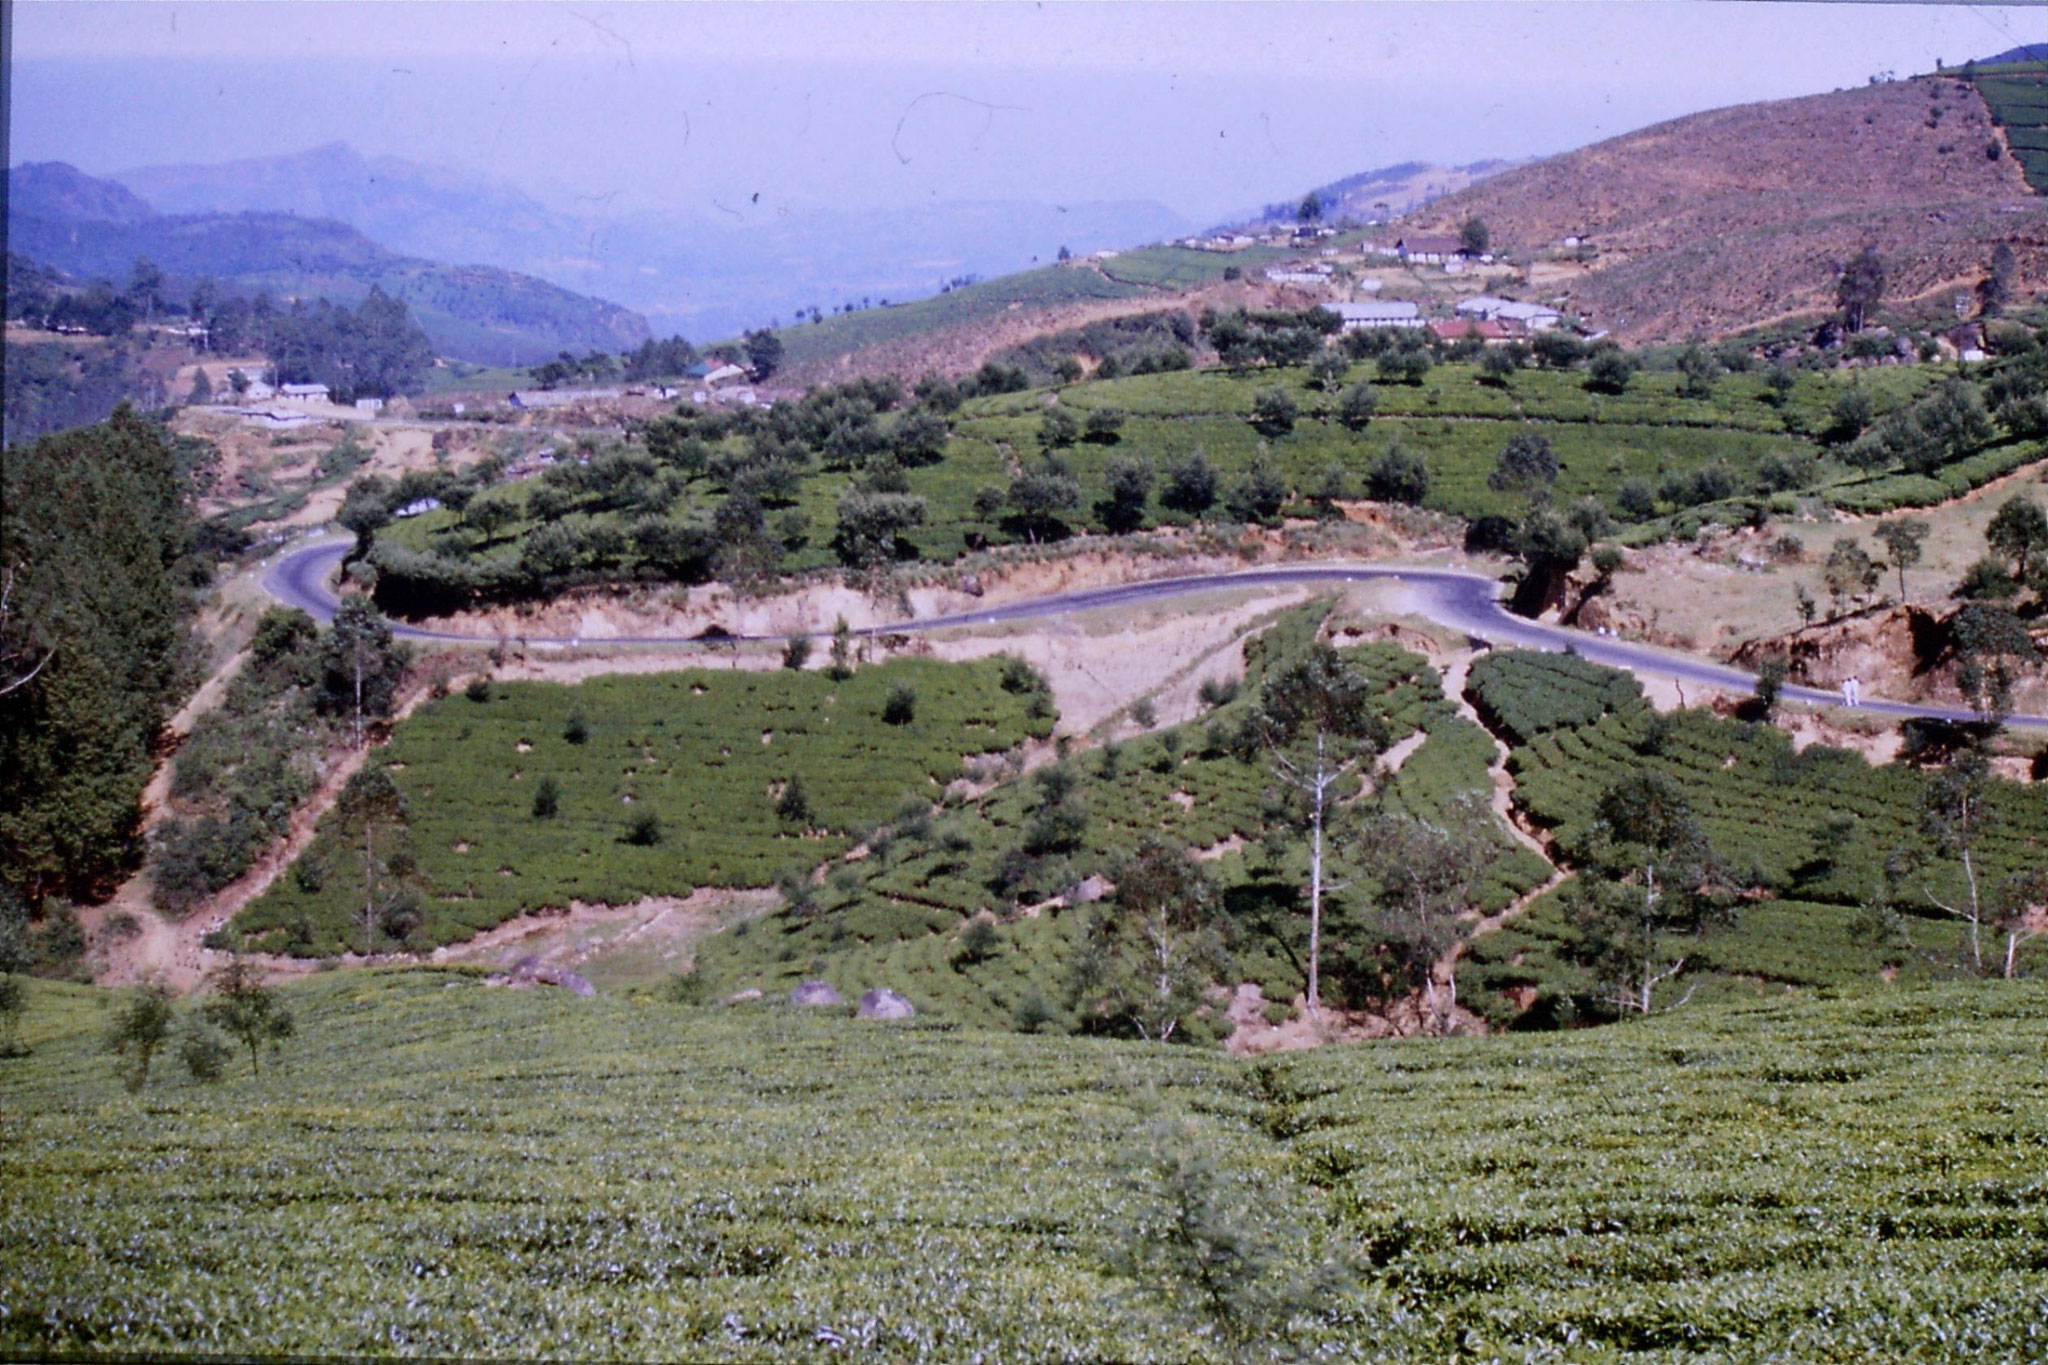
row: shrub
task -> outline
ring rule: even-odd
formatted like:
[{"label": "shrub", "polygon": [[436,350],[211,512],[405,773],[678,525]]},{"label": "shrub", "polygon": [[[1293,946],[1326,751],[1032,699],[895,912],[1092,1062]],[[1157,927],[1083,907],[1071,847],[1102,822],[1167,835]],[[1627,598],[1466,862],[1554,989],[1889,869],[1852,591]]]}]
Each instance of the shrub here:
[{"label": "shrub", "polygon": [[660,844],[663,838],[662,824],[659,815],[650,809],[633,813],[628,822],[621,840],[627,844],[638,847],[651,847]]},{"label": "shrub", "polygon": [[790,637],[785,643],[782,658],[782,668],[799,671],[805,667],[813,651],[813,642],[807,634],[800,633]]},{"label": "shrub", "polygon": [[491,682],[488,676],[478,675],[471,678],[464,688],[464,696],[473,703],[488,703],[492,694]]},{"label": "shrub", "polygon": [[572,745],[583,745],[589,737],[589,728],[586,720],[580,711],[572,711],[564,721],[563,738]]},{"label": "shrub", "polygon": [[537,785],[532,805],[532,813],[535,819],[551,819],[557,815],[559,804],[559,785],[552,775],[542,777]]},{"label": "shrub", "polygon": [[910,723],[914,717],[917,699],[915,690],[905,684],[896,684],[891,687],[886,695],[882,711],[882,719],[888,724],[901,725]]}]

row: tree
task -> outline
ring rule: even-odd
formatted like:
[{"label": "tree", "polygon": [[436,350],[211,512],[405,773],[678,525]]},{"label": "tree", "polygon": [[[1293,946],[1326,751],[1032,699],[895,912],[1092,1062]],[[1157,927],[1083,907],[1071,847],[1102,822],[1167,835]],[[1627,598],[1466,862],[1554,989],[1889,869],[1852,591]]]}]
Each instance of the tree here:
[{"label": "tree", "polygon": [[1261,391],[1254,397],[1250,419],[1251,425],[1263,435],[1277,437],[1291,431],[1298,417],[1298,408],[1292,396],[1283,388],[1277,385]]},{"label": "tree", "polygon": [[395,640],[389,623],[365,595],[352,592],[343,598],[322,644],[321,709],[331,714],[351,714],[355,747],[363,747],[365,717],[384,718],[391,714],[400,677],[411,656],[408,646]]},{"label": "tree", "polygon": [[1099,444],[1115,444],[1126,420],[1123,411],[1108,407],[1099,407],[1090,411],[1084,422],[1084,440]]},{"label": "tree", "polygon": [[246,1046],[252,1060],[252,1072],[260,1072],[260,1051],[266,1044],[274,1051],[294,1033],[294,1016],[275,991],[264,985],[246,962],[238,958],[213,974],[210,983],[213,992],[201,1007],[205,1019]]},{"label": "tree", "polygon": [[1628,356],[1617,347],[1603,347],[1594,354],[1588,368],[1588,387],[1596,392],[1618,395],[1625,391],[1633,375],[1634,365]]},{"label": "tree", "polygon": [[884,723],[897,726],[908,724],[914,719],[917,697],[915,690],[905,684],[899,683],[891,686],[885,698],[881,716]]},{"label": "tree", "polygon": [[1985,723],[2000,724],[2011,710],[2012,692],[2018,673],[2039,668],[2040,656],[2025,621],[2006,608],[1974,602],[1958,610],[1951,623],[1957,660],[1956,685]]},{"label": "tree", "polygon": [[800,632],[789,637],[785,643],[782,659],[783,668],[793,671],[800,671],[805,668],[813,652],[813,642],[808,634]]},{"label": "tree", "polygon": [[350,776],[341,793],[336,808],[344,828],[360,831],[364,849],[364,955],[374,952],[374,935],[377,918],[381,865],[376,857],[377,833],[380,827],[399,824],[406,816],[406,802],[386,768],[381,765],[366,765]]},{"label": "tree", "polygon": [[1244,474],[1232,483],[1225,500],[1227,510],[1232,518],[1241,522],[1271,523],[1286,503],[1287,485],[1262,457]]},{"label": "tree", "polygon": [[553,819],[559,810],[559,784],[552,775],[544,775],[537,784],[532,805],[532,816],[537,819]]},{"label": "tree", "polygon": [[138,990],[116,1014],[105,1043],[106,1049],[127,1062],[126,1086],[132,1092],[138,1092],[146,1085],[154,1057],[170,1037],[174,1014],[172,991],[159,979],[153,979]]},{"label": "tree", "polygon": [[765,379],[774,374],[782,362],[784,352],[783,343],[774,331],[766,328],[748,332],[743,337],[743,344],[754,379]]},{"label": "tree", "polygon": [[1834,603],[1834,614],[1839,616],[1847,599],[1867,593],[1875,588],[1883,570],[1852,538],[1840,537],[1835,541],[1823,571],[1823,580]]},{"label": "tree", "polygon": [[1565,370],[1573,368],[1585,357],[1586,345],[1576,336],[1559,328],[1538,333],[1530,345],[1540,367],[1551,370]]},{"label": "tree", "polygon": [[1533,617],[1555,598],[1559,584],[1577,567],[1587,548],[1587,537],[1570,519],[1549,505],[1537,505],[1515,528],[1508,547],[1524,563],[1524,573],[1511,601],[1512,610]]},{"label": "tree", "polygon": [[1139,458],[1119,458],[1109,462],[1105,472],[1105,496],[1097,510],[1106,528],[1113,533],[1122,534],[1136,530],[1143,525],[1153,480],[1153,473],[1149,463]]},{"label": "tree", "polygon": [[1522,366],[1522,352],[1520,347],[1515,345],[1497,346],[1487,346],[1480,354],[1479,367],[1483,381],[1495,387],[1505,387]]},{"label": "tree", "polygon": [[1117,888],[1113,906],[1103,906],[1083,922],[1068,981],[1071,1005],[1094,1026],[1128,1029],[1146,1040],[1165,1042],[1184,1030],[1203,1003],[1203,994],[1228,963],[1218,912],[1219,898],[1215,884],[1186,850],[1155,838],[1147,838],[1135,855],[1121,856],[1111,864],[1110,879]]},{"label": "tree", "polygon": [[1340,398],[1337,411],[1338,420],[1347,428],[1353,431],[1363,431],[1370,423],[1377,409],[1377,395],[1368,383],[1361,381],[1349,386]]},{"label": "tree", "polygon": [[1601,978],[1604,1003],[1620,1012],[1647,1015],[1656,1009],[1656,989],[1682,972],[1689,958],[1666,951],[1662,939],[1671,929],[1699,932],[1708,917],[1707,887],[1717,872],[1717,859],[1702,826],[1677,782],[1663,771],[1646,768],[1608,789],[1598,801],[1586,869],[1574,882],[1566,910],[1578,936],[1566,951]]},{"label": "tree", "polygon": [[1874,533],[1877,539],[1885,545],[1899,578],[1901,604],[1906,601],[1905,571],[1922,559],[1924,544],[1932,529],[1926,521],[1910,518],[1897,518],[1879,524]]},{"label": "tree", "polygon": [[138,257],[133,264],[125,294],[132,306],[143,312],[146,323],[153,323],[155,309],[163,306],[165,278],[163,271],[148,257]]},{"label": "tree", "polygon": [[1354,771],[1384,749],[1388,733],[1365,678],[1331,646],[1320,642],[1279,666],[1266,683],[1246,727],[1246,747],[1264,751],[1270,771],[1296,799],[1296,818],[1308,833],[1310,848],[1310,937],[1306,997],[1309,1015],[1317,1016],[1320,1006],[1320,967],[1326,826],[1336,810],[1335,800]]},{"label": "tree", "polygon": [[2009,243],[2001,242],[1994,247],[1987,276],[1976,286],[1980,316],[1988,318],[1996,315],[2005,307],[2010,298],[2017,271],[2016,257]]},{"label": "tree", "polygon": [[1308,367],[1311,381],[1326,392],[1334,393],[1342,386],[1350,367],[1349,360],[1340,349],[1326,348],[1319,350],[1311,360]]},{"label": "tree", "polygon": [[1559,461],[1547,437],[1535,432],[1521,431],[1511,436],[1498,456],[1495,470],[1489,475],[1488,485],[1493,491],[1519,493],[1533,497],[1554,483],[1560,468]]},{"label": "tree", "polygon": [[1296,212],[1296,221],[1304,226],[1319,222],[1323,218],[1325,206],[1319,193],[1312,191],[1300,202]]},{"label": "tree", "polygon": [[1773,716],[1780,702],[1788,671],[1787,659],[1780,655],[1773,655],[1761,661],[1754,686],[1754,695],[1759,709],[1767,720]]},{"label": "tree", "polygon": [[926,505],[924,498],[906,494],[870,492],[851,486],[841,493],[833,545],[842,563],[859,572],[872,572],[899,559],[905,534],[925,521]]},{"label": "tree", "polygon": [[1983,801],[1989,782],[1989,760],[1979,746],[1969,745],[1928,785],[1921,808],[1921,830],[1939,852],[1956,859],[1963,874],[1965,896],[1956,904],[1935,895],[1931,887],[1926,892],[1929,902],[1968,925],[1968,943],[1973,971],[1983,971],[1981,932],[1987,910],[1980,888],[1974,856],[1978,841],[1994,821]]},{"label": "tree", "polygon": [[808,828],[815,816],[800,773],[792,773],[776,800],[775,813],[784,823],[796,828]]},{"label": "tree", "polygon": [[832,641],[829,652],[830,663],[827,670],[828,677],[834,681],[843,681],[853,674],[853,649],[851,626],[843,615],[835,619]]},{"label": "tree", "polygon": [[355,558],[368,554],[375,532],[389,523],[394,506],[395,484],[385,476],[372,474],[362,477],[350,484],[335,515],[336,522],[356,535]]},{"label": "tree", "polygon": [[2021,944],[2048,931],[2048,868],[2036,868],[2007,878],[1996,890],[1992,899],[1992,924],[2005,937],[2002,976],[2009,980],[2017,976],[2017,953]]},{"label": "tree", "polygon": [[1434,363],[1427,349],[1418,344],[1398,346],[1381,353],[1375,364],[1375,374],[1381,381],[1419,386],[1427,376]]},{"label": "tree", "polygon": [[1882,299],[1886,285],[1885,267],[1874,246],[1867,245],[1843,268],[1837,283],[1837,301],[1845,328],[1852,333],[1861,331],[1868,315]]},{"label": "tree", "polygon": [[1041,446],[1047,450],[1060,449],[1073,445],[1080,438],[1081,430],[1079,421],[1070,409],[1056,405],[1045,409],[1041,418],[1039,438]]},{"label": "tree", "polygon": [[18,897],[4,886],[0,886],[0,1058],[23,1055],[25,1050],[19,1040],[19,1020],[26,1007],[26,992],[22,976],[30,961],[27,938],[27,910]]},{"label": "tree", "polygon": [[2023,582],[2028,578],[2029,559],[2048,550],[2048,514],[2032,499],[2021,496],[2009,499],[2000,507],[1986,527],[1985,537],[1988,547],[2005,558],[2016,562],[2014,577]]},{"label": "tree", "polygon": [[1428,470],[1422,457],[1409,452],[1397,444],[1385,451],[1368,467],[1366,482],[1368,496],[1375,500],[1420,505],[1427,496],[1429,485]]},{"label": "tree", "polygon": [[1199,447],[1185,459],[1167,465],[1164,484],[1160,496],[1160,503],[1167,508],[1198,517],[1215,504],[1218,494],[1219,476]]},{"label": "tree", "polygon": [[1041,537],[1052,538],[1064,534],[1066,529],[1060,514],[1073,510],[1079,503],[1079,485],[1061,466],[1048,463],[1037,469],[1021,473],[1013,481],[1007,495],[1007,503],[1029,539],[1035,544]]},{"label": "tree", "polygon": [[1859,382],[1854,382],[1842,393],[1832,408],[1829,438],[1840,442],[1853,441],[1869,428],[1874,415],[1874,406],[1867,388]]},{"label": "tree", "polygon": [[1420,988],[1426,1013],[1436,1032],[1447,1029],[1456,1000],[1455,972],[1446,972],[1440,981],[1434,967],[1457,943],[1459,918],[1469,911],[1499,852],[1484,802],[1460,796],[1429,816],[1381,811],[1367,820],[1352,843],[1353,857],[1378,886],[1376,928],[1381,939],[1380,986],[1386,999]]},{"label": "tree", "polygon": [[213,402],[214,390],[204,368],[196,368],[193,383],[187,395],[187,404],[191,406],[203,406]]},{"label": "tree", "polygon": [[1490,230],[1485,221],[1475,215],[1467,218],[1460,228],[1460,239],[1461,249],[1468,254],[1481,255],[1488,253],[1491,243]]},{"label": "tree", "polygon": [[1682,379],[1681,393],[1688,398],[1705,399],[1712,396],[1714,382],[1721,374],[1721,367],[1713,355],[1703,346],[1692,344],[1683,349],[1679,355],[1676,364]]},{"label": "tree", "polygon": [[519,519],[520,508],[515,505],[512,493],[491,492],[471,499],[462,512],[462,524],[480,535],[482,545],[488,546],[498,533]]}]

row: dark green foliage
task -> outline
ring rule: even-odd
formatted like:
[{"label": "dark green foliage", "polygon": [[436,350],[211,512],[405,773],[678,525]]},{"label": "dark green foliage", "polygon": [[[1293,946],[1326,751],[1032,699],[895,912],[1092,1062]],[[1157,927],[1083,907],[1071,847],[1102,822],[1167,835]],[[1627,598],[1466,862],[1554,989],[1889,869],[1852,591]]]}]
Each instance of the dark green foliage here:
[{"label": "dark green foliage", "polygon": [[1161,506],[1198,517],[1215,504],[1220,477],[1199,448],[1185,459],[1168,464],[1160,497]]},{"label": "dark green foliage", "polygon": [[1143,526],[1153,481],[1153,473],[1150,463],[1140,458],[1121,458],[1110,463],[1104,471],[1105,496],[1097,511],[1106,529],[1114,533],[1127,533]]},{"label": "dark green foliage", "polygon": [[16,889],[33,906],[49,895],[104,891],[137,857],[138,800],[152,766],[151,748],[179,693],[178,661],[184,638],[185,586],[194,580],[186,557],[192,533],[188,504],[189,476],[181,472],[178,451],[162,430],[124,409],[106,423],[0,451],[0,578],[7,582],[6,605],[0,612],[0,686],[15,684],[0,699],[0,887]]},{"label": "dark green foliage", "polygon": [[622,842],[635,847],[650,848],[661,844],[664,836],[663,825],[657,812],[642,809],[635,812],[629,817],[621,838]]},{"label": "dark green foliage", "polygon": [[814,646],[810,636],[802,632],[791,636],[785,643],[782,658],[782,666],[793,671],[800,671],[804,669],[812,655]]},{"label": "dark green foliage", "polygon": [[1488,725],[1519,745],[1555,729],[1587,725],[1614,711],[1633,711],[1643,705],[1641,687],[1631,674],[1597,665],[1572,655],[1521,651],[1494,651],[1475,659],[1468,673],[1465,694]]},{"label": "dark green foliage", "polygon": [[1488,476],[1488,486],[1496,491],[1529,494],[1548,489],[1556,480],[1559,468],[1558,458],[1548,439],[1540,433],[1524,431],[1513,435],[1500,452],[1494,471]]},{"label": "dark green foliage", "polygon": [[229,1045],[217,1029],[203,1019],[188,1017],[180,1033],[179,1056],[193,1080],[207,1085],[222,1080],[232,1053]]},{"label": "dark green foliage", "polygon": [[1255,465],[1231,485],[1225,500],[1226,510],[1234,520],[1245,522],[1272,523],[1278,516],[1287,499],[1287,486],[1270,466],[1262,462]]},{"label": "dark green foliage", "polygon": [[321,668],[318,707],[325,714],[348,720],[360,743],[365,724],[390,717],[398,684],[411,655],[410,647],[394,638],[389,623],[367,598],[357,592],[345,595],[321,643]]},{"label": "dark green foliage", "polygon": [[240,1042],[249,1052],[253,1072],[260,1071],[260,1053],[266,1046],[275,1052],[295,1031],[294,1015],[276,990],[264,985],[253,969],[244,961],[238,958],[209,978],[209,993],[201,1007],[202,1016],[217,1029]]},{"label": "dark green foliage", "polygon": [[1884,264],[1873,246],[1866,245],[1843,268],[1837,282],[1836,295],[1844,326],[1853,333],[1861,330],[1869,313],[1882,299],[1887,283]]},{"label": "dark green foliage", "polygon": [[1617,348],[1597,348],[1588,365],[1587,387],[1592,392],[1611,395],[1620,395],[1626,391],[1634,375],[1635,367],[1629,356]]},{"label": "dark green foliage", "polygon": [[471,678],[464,688],[464,695],[470,702],[481,704],[490,702],[492,692],[491,683],[488,675],[478,675]]},{"label": "dark green foliage", "polygon": [[589,731],[588,723],[580,710],[571,710],[563,724],[562,731],[563,738],[568,744],[580,746],[587,742]]},{"label": "dark green foliage", "polygon": [[119,1008],[105,1038],[105,1049],[123,1060],[126,1072],[125,1083],[130,1092],[138,1092],[146,1086],[155,1055],[170,1038],[174,1015],[173,998],[169,988],[160,981],[154,981],[137,989],[125,1005]]},{"label": "dark green foliage", "polygon": [[1429,480],[1427,466],[1421,457],[1396,446],[1389,449],[1376,458],[1367,471],[1366,486],[1368,496],[1375,500],[1420,505],[1426,500],[1429,490]]},{"label": "dark green foliage", "polygon": [[1276,386],[1262,391],[1254,398],[1250,421],[1254,428],[1265,436],[1281,436],[1292,430],[1299,414],[1298,406],[1285,389]]},{"label": "dark green foliage", "polygon": [[915,717],[917,695],[914,689],[906,684],[896,684],[891,686],[883,702],[881,717],[885,724],[902,726],[909,724]]},{"label": "dark green foliage", "polygon": [[[537,819],[553,819],[559,811],[560,787],[553,775],[544,775],[536,786],[532,807],[533,817]],[[321,888],[316,885],[305,889],[316,892]]]}]

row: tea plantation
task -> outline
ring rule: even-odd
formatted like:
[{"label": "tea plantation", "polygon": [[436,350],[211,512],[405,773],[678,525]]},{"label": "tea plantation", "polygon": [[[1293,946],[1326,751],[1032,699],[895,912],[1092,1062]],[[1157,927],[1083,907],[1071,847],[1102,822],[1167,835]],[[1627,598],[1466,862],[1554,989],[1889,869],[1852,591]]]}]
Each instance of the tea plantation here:
[{"label": "tea plantation", "polygon": [[2048,1356],[2048,1075],[2039,1064],[2048,992],[2033,982],[1890,990],[1868,998],[1717,1007],[1591,1033],[1342,1047],[1252,1065],[1196,1050],[867,1023],[779,1006],[688,1008],[660,998],[491,989],[471,974],[422,970],[321,974],[284,990],[300,1028],[276,1063],[205,1086],[162,1064],[148,1089],[129,1095],[99,1044],[115,996],[32,982],[24,1033],[33,1053],[0,1063],[0,1355],[151,1354],[641,1359],[1214,1360],[1288,1355],[1396,1361],[2037,1361]]},{"label": "tea plantation", "polygon": [[[1580,370],[1524,369],[1497,383],[1463,360],[1438,363],[1417,383],[1379,381],[1376,363],[1329,352],[1342,371],[1321,382],[1303,365],[1168,371],[1017,390],[1024,375],[989,375],[915,399],[885,384],[824,389],[765,414],[680,413],[619,448],[489,492],[421,483],[404,495],[442,497],[447,506],[379,529],[373,551],[379,603],[401,615],[443,611],[486,600],[524,600],[595,583],[742,578],[914,561],[944,565],[985,546],[1277,515],[1319,496],[1362,497],[1381,458],[1398,449],[1421,461],[1425,478],[1399,495],[1463,519],[1521,515],[1526,497],[1489,481],[1510,437],[1540,434],[1558,458],[1553,494],[1560,505],[1596,498],[1635,541],[1689,533],[1705,522],[1795,513],[1806,498],[1868,512],[1941,501],[2044,457],[2048,446],[2020,420],[2001,426],[1977,412],[1966,441],[1911,469],[1879,443],[1850,441],[1835,412],[1852,388],[1866,399],[1864,420],[1878,423],[1926,398],[1940,381],[1931,365],[1792,375],[1729,372],[1699,391],[1668,370],[1637,373],[1622,392],[1597,392]],[[1208,501],[1168,492],[1169,475],[1199,454],[1214,478]],[[1283,497],[1271,506],[1229,496],[1257,470]],[[1362,427],[1346,420],[1343,393],[1368,384],[1374,413]],[[1277,390],[1295,415],[1275,423],[1254,410]],[[1111,471],[1136,461],[1151,473],[1124,476],[1122,502],[1111,495]]]},{"label": "tea plantation", "polygon": [[[1289,1001],[1301,991],[1307,942],[1305,853],[1298,841],[1264,842],[1277,828],[1269,802],[1276,783],[1264,766],[1233,754],[1227,741],[1269,663],[1312,639],[1323,612],[1314,607],[1293,613],[1247,646],[1248,674],[1240,698],[1216,707],[1204,721],[1109,745],[1043,773],[1001,781],[973,799],[908,810],[869,840],[866,858],[834,870],[806,902],[713,936],[698,950],[697,969],[707,999],[747,987],[781,991],[808,977],[828,980],[845,994],[884,984],[908,994],[926,1015],[990,1027],[1065,1028],[1066,975],[1084,919],[1066,907],[1086,898],[1085,886],[1150,835],[1207,854],[1206,868],[1221,887],[1230,931],[1231,981],[1257,981],[1268,1000]],[[1446,701],[1439,677],[1417,655],[1379,642],[1345,651],[1372,689],[1394,743],[1423,731],[1424,740],[1386,783],[1367,797],[1354,785],[1349,799],[1399,812],[1436,814],[1454,800],[1491,791],[1492,740]],[[1547,879],[1549,867],[1494,826],[1495,859],[1478,891],[1478,909],[1492,912]],[[1348,953],[1366,953],[1371,941],[1354,918],[1370,903],[1371,885],[1355,884],[1333,905],[1328,971],[1342,982]],[[1342,839],[1333,842],[1334,881],[1357,882]],[[968,916],[989,920],[976,939]]]},{"label": "tea plantation", "polygon": [[[856,828],[885,819],[907,795],[929,804],[962,770],[962,756],[1009,749],[1029,736],[1048,734],[1055,716],[1048,705],[1002,687],[998,660],[957,665],[901,659],[835,681],[822,672],[684,672],[597,677],[579,685],[504,682],[479,699],[454,694],[423,706],[376,756],[405,801],[403,816],[370,831],[380,903],[404,909],[409,925],[387,913],[378,944],[422,948],[460,940],[526,911],[582,900],[621,904],[649,895],[686,895],[694,885],[761,886],[787,865],[812,866],[852,847]],[[365,842],[360,823],[339,806],[296,868],[232,923],[228,941],[311,956],[363,946]],[[778,810],[792,779],[802,782],[806,812]],[[910,714],[893,722],[884,714],[898,691],[910,696]],[[542,783],[555,789],[550,814],[536,809]]]},{"label": "tea plantation", "polygon": [[[1670,938],[1671,956],[1688,958],[1686,983],[1719,994],[1866,987],[1884,978],[1950,978],[1962,970],[1963,925],[1936,908],[1935,899],[1958,905],[1965,893],[1960,865],[1931,846],[1921,830],[1921,810],[1936,773],[1899,762],[1875,767],[1855,752],[1818,745],[1797,752],[1785,732],[1773,726],[1721,718],[1704,709],[1655,714],[1630,676],[1567,656],[1504,652],[1475,662],[1466,689],[1478,710],[1516,742],[1509,759],[1517,804],[1550,833],[1567,862],[1582,863],[1602,795],[1633,774],[1649,770],[1674,779],[1736,883],[1751,893],[1733,912],[1733,925],[1709,934]],[[1504,931],[1477,941],[1461,968],[1461,998],[1500,1022],[1567,1019],[1589,989],[1562,951],[1574,935],[1555,893]],[[1993,779],[1983,798],[1986,820],[1974,851],[1984,888],[2048,863],[2048,795],[2042,788]],[[2022,968],[2038,971],[2048,960],[2038,939],[2020,949]]]}]

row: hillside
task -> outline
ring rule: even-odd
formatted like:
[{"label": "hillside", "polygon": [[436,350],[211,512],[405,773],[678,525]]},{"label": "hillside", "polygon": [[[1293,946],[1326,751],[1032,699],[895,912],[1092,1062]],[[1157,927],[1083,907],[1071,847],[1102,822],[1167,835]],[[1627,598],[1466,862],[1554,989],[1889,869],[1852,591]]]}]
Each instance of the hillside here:
[{"label": "hillside", "polygon": [[561,350],[627,350],[649,336],[645,318],[612,304],[576,294],[536,278],[493,266],[448,265],[395,253],[341,222],[269,212],[160,215],[127,190],[54,162],[10,170],[9,249],[77,276],[124,280],[137,257],[148,256],[177,283],[210,276],[246,291],[267,290],[280,297],[321,297],[352,306],[375,285],[406,302],[440,352],[488,365],[550,358]]},{"label": "hillside", "polygon": [[[0,1062],[0,1186],[9,1190],[0,1255],[0,1353],[25,1358],[91,1354],[777,1360],[786,1358],[1231,1360],[1293,1354],[1373,1360],[2039,1360],[2041,1035],[2048,1003],[2037,984],[1894,991],[1874,998],[1695,1010],[1638,1027],[1565,1035],[1329,1049],[1252,1065],[1186,1049],[860,1023],[833,1009],[685,1007],[656,997],[492,989],[465,972],[326,973],[284,990],[297,1033],[257,1076],[239,1051],[220,1084],[198,1084],[167,1054],[144,1093],[128,1095],[103,1049],[104,994],[33,982],[23,1031],[33,1055]],[[1228,1295],[1201,1294],[1196,1256],[1232,1231]]]},{"label": "hillside", "polygon": [[[1448,195],[1506,170],[1519,163],[1496,158],[1454,167],[1414,161],[1361,172],[1316,187],[1310,191],[1321,202],[1323,217],[1328,221],[1354,220],[1366,222],[1414,212],[1435,199]],[[1298,202],[1269,204],[1256,219],[1263,222],[1290,221],[1297,217]]]},{"label": "hillside", "polygon": [[1868,243],[1886,263],[1888,301],[1946,310],[1952,294],[1975,286],[1998,242],[2012,246],[2023,290],[2048,286],[2048,205],[2032,192],[1978,93],[1958,79],[1927,78],[1713,111],[1673,120],[1499,175],[1429,205],[1402,225],[1413,231],[1451,231],[1473,215],[1487,222],[1496,245],[1518,254],[1552,250],[1568,235],[1587,237],[1598,251],[1590,272],[1563,287],[1562,299],[1626,341],[1667,341],[1736,331],[1790,315],[1817,314],[1832,308],[1836,270]]}]

